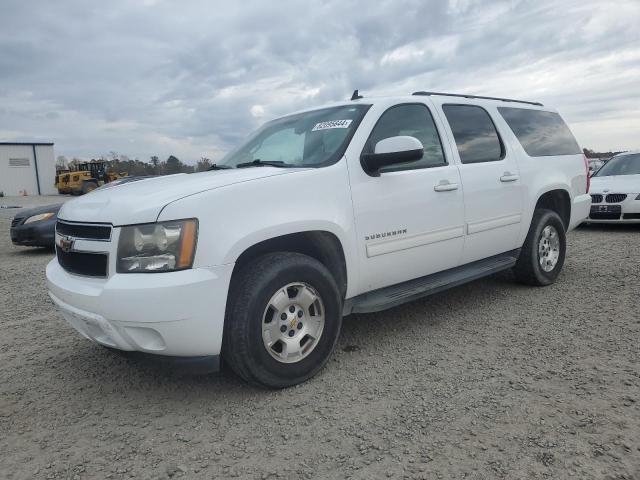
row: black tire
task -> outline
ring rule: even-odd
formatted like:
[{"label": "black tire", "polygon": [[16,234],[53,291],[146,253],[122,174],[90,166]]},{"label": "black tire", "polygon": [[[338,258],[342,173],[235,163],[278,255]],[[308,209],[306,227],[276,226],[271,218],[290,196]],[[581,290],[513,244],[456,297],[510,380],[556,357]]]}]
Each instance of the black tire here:
[{"label": "black tire", "polygon": [[[223,359],[235,373],[248,382],[270,388],[283,388],[301,383],[312,377],[325,365],[332,353],[340,331],[342,319],[342,299],[334,278],[324,265],[310,257],[296,253],[281,252],[263,255],[252,261],[234,274],[231,284],[226,312],[222,348]],[[263,321],[264,313],[273,294],[279,289],[293,282],[303,282],[313,288],[321,299],[324,306],[325,323],[316,345],[307,356],[294,363],[283,363],[275,359],[267,350],[262,337]]]},{"label": "black tire", "polygon": [[[566,251],[566,236],[565,227],[561,219],[557,213],[551,210],[545,209],[537,209],[534,213],[529,231],[516,264],[513,269],[517,280],[522,283],[535,286],[546,286],[555,282],[561,270],[564,263]],[[559,254],[556,265],[549,271],[545,271],[541,266],[540,260],[539,245],[544,229],[548,226],[553,227],[557,232],[559,243]]]}]

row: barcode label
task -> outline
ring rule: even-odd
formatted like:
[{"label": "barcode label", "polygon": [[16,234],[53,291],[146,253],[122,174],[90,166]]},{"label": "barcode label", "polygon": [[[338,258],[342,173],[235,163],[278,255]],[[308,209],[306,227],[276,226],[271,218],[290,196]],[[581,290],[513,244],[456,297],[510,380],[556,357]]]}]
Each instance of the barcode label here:
[{"label": "barcode label", "polygon": [[316,131],[320,130],[340,128],[349,128],[350,124],[352,123],[352,119],[347,119],[343,120],[335,120],[317,123],[313,128],[312,131]]}]

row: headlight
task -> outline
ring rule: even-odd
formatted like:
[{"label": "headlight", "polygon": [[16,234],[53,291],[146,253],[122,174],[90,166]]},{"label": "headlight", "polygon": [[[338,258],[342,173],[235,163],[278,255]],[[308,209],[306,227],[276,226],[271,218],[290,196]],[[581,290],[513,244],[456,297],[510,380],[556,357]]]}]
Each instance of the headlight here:
[{"label": "headlight", "polygon": [[181,270],[191,268],[195,252],[197,237],[197,219],[188,219],[130,226],[122,228],[120,235],[118,248],[117,273],[162,272]]},{"label": "headlight", "polygon": [[46,220],[54,216],[56,214],[53,212],[48,212],[28,217],[27,220],[23,223],[26,224],[31,223],[39,221]]},{"label": "headlight", "polygon": [[635,200],[640,200],[640,193],[636,198]]}]

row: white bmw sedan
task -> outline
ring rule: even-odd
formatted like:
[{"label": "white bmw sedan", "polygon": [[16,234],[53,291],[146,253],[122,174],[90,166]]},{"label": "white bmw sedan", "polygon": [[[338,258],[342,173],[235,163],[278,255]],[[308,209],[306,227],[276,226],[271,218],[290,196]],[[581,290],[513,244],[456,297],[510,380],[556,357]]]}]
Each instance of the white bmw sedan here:
[{"label": "white bmw sedan", "polygon": [[590,193],[592,198],[592,204],[587,222],[592,223],[640,223],[640,150],[616,155],[605,164],[591,179]]}]

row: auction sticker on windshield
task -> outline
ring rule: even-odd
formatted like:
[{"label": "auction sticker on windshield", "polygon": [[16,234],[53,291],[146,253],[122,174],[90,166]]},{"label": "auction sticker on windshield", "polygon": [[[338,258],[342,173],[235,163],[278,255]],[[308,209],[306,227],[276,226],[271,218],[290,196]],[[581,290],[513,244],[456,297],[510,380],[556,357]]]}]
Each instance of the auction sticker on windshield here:
[{"label": "auction sticker on windshield", "polygon": [[349,128],[350,124],[352,123],[352,119],[346,119],[342,120],[335,120],[317,123],[313,128],[312,131],[316,131],[321,130],[339,128]]}]

